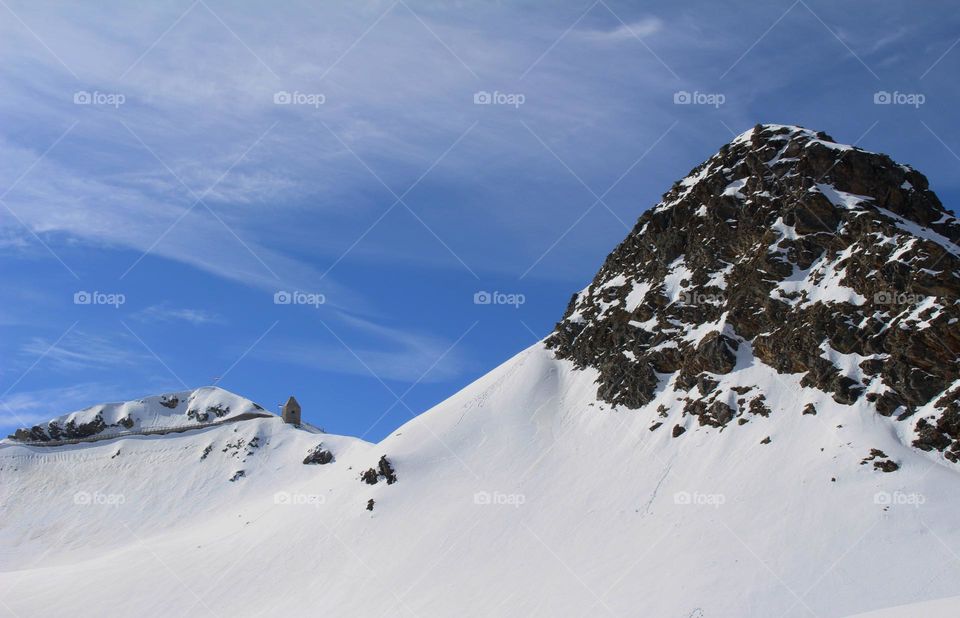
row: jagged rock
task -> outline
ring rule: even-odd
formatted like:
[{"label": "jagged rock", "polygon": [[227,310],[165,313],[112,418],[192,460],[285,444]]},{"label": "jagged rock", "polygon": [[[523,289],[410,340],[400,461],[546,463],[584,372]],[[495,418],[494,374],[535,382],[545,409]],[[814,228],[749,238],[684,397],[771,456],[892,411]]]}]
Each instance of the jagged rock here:
[{"label": "jagged rock", "polygon": [[949,404],[937,422],[937,429],[953,439],[960,439],[960,403],[955,401]]},{"label": "jagged rock", "polygon": [[207,414],[213,414],[217,418],[221,418],[229,414],[230,410],[230,406],[225,406],[221,404],[217,404],[213,406],[208,406],[206,409]]},{"label": "jagged rock", "polygon": [[753,414],[765,417],[769,417],[771,410],[765,403],[765,397],[763,394],[759,394],[750,401],[749,408],[750,413]]},{"label": "jagged rock", "polygon": [[210,417],[209,413],[195,409],[190,409],[187,413],[187,418],[191,420],[195,421],[199,423],[203,423],[209,421]]},{"label": "jagged rock", "polygon": [[948,451],[947,449],[944,453],[944,457],[953,462],[958,462],[960,459],[960,441],[956,441],[951,444]]},{"label": "jagged rock", "polygon": [[386,479],[388,485],[396,482],[397,478],[394,469],[391,464],[387,459],[385,455],[382,455],[378,463],[378,470],[380,476]]},{"label": "jagged rock", "polygon": [[885,461],[880,461],[874,462],[874,468],[883,472],[888,473],[893,472],[899,469],[899,465],[892,461],[889,460]]},{"label": "jagged rock", "polygon": [[208,422],[216,418],[221,418],[230,413],[230,406],[224,406],[220,404],[217,404],[213,406],[209,406],[204,410],[202,411],[198,409],[189,409],[187,413],[187,418],[195,421],[199,423],[203,423]]},{"label": "jagged rock", "polygon": [[917,422],[915,426],[917,433],[917,437],[913,442],[913,446],[925,451],[936,450],[942,451],[952,444],[950,438],[939,431],[938,427],[930,424],[925,418],[921,418]]},{"label": "jagged rock", "polygon": [[366,506],[366,510],[371,511],[373,511],[375,503],[374,499],[369,499]]},{"label": "jagged rock", "polygon": [[101,414],[98,413],[93,420],[87,423],[77,423],[73,420],[68,421],[65,425],[63,433],[63,437],[69,439],[83,438],[92,436],[104,431],[107,427]]},{"label": "jagged rock", "polygon": [[125,429],[130,429],[134,427],[135,423],[134,419],[128,415],[123,417],[116,422],[108,425],[105,421],[101,413],[97,413],[93,419],[86,423],[71,419],[62,425],[54,419],[45,425],[36,425],[29,429],[23,428],[17,430],[9,438],[20,441],[27,441],[44,442],[88,438],[96,435],[109,428],[121,427]]},{"label": "jagged rock", "polygon": [[861,465],[863,465],[878,458],[884,459],[888,457],[883,451],[872,447],[868,456],[861,461]]},{"label": "jagged rock", "polygon": [[701,400],[691,400],[685,405],[684,412],[698,417],[698,421],[701,426],[706,425],[716,427],[724,427],[734,416],[734,411],[730,406],[723,402],[719,401],[715,401],[707,405]]},{"label": "jagged rock", "polygon": [[[822,390],[843,406],[864,399],[881,415],[903,421],[936,398],[936,414],[917,423],[916,447],[943,451],[960,441],[960,386],[946,392],[960,377],[960,223],[944,208],[922,174],[883,155],[837,144],[827,134],[784,125],[759,125],[727,145],[670,189],[656,206],[644,213],[628,236],[610,254],[589,286],[572,298],[563,317],[545,343],[558,357],[598,371],[597,394],[603,401],[633,409],[644,408],[666,384],[688,395],[685,409],[705,425],[724,427],[729,419],[718,401],[721,376],[734,370],[745,345],[759,361],[780,373],[799,374],[803,386]],[[857,376],[832,359],[839,355],[858,355]],[[765,416],[773,413],[762,398],[754,397],[747,410]],[[808,404],[802,413],[816,414],[816,408]]]},{"label": "jagged rock", "polygon": [[361,474],[361,480],[366,483],[372,485],[376,484],[381,479],[386,480],[388,485],[397,482],[397,477],[394,468],[384,454],[380,459],[376,468],[369,468]]},{"label": "jagged rock", "polygon": [[598,391],[598,397],[615,405],[621,405],[631,408],[637,408],[650,402],[653,397],[653,390],[658,382],[654,368],[649,365],[631,366],[612,363],[603,374],[605,378],[600,384]]},{"label": "jagged rock", "polygon": [[703,337],[690,358],[688,366],[695,368],[698,372],[705,371],[716,374],[726,374],[733,370],[736,362],[736,355],[739,345],[735,339],[715,331],[710,333]]},{"label": "jagged rock", "polygon": [[802,412],[803,415],[817,415],[817,409],[813,403],[807,403]]},{"label": "jagged rock", "polygon": [[169,396],[165,395],[160,398],[159,404],[169,409],[175,409],[179,404],[179,399],[175,396]]},{"label": "jagged rock", "polygon": [[672,437],[674,438],[678,437],[683,434],[686,430],[683,426],[679,425],[675,425],[675,426],[672,431]]},{"label": "jagged rock", "polygon": [[700,394],[705,396],[713,392],[719,386],[719,381],[711,378],[706,374],[702,374],[697,377],[696,384]]},{"label": "jagged rock", "polygon": [[304,464],[313,464],[324,465],[332,462],[334,459],[332,452],[323,448],[322,442],[308,452],[307,456],[303,461]]},{"label": "jagged rock", "polygon": [[863,459],[860,463],[860,465],[864,465],[872,461],[874,469],[888,473],[893,472],[899,469],[899,465],[891,460],[889,460],[887,455],[881,450],[872,447],[868,456]]}]

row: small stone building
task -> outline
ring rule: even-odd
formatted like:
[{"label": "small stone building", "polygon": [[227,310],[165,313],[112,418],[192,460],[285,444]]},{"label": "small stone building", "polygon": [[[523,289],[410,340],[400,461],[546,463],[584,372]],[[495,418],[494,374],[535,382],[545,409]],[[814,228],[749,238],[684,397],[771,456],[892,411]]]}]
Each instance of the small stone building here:
[{"label": "small stone building", "polygon": [[285,423],[297,425],[301,425],[301,406],[293,396],[290,396],[287,402],[283,406],[281,416]]}]

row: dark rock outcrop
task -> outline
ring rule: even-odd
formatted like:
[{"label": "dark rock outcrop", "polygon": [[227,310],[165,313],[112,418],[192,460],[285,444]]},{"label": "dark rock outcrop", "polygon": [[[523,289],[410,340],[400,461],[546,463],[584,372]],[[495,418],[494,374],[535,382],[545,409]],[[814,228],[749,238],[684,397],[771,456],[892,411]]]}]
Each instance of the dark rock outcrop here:
[{"label": "dark rock outcrop", "polygon": [[175,396],[164,395],[160,397],[159,404],[169,409],[175,409],[179,404],[179,399]]},{"label": "dark rock outcrop", "polygon": [[[802,386],[819,389],[844,406],[866,401],[879,414],[901,422],[932,402],[937,411],[915,421],[917,448],[942,451],[951,460],[960,456],[960,223],[939,201],[922,174],[883,155],[839,144],[826,134],[785,125],[759,125],[724,147],[670,189],[656,206],[644,213],[626,239],[609,255],[591,284],[572,298],[563,317],[545,343],[558,357],[598,371],[597,397],[612,404],[637,410],[654,400],[659,389],[670,387],[686,398],[685,413],[698,416],[699,424],[722,427],[743,414],[743,391],[724,396],[720,383],[743,360],[757,359],[780,374],[800,374]],[[760,394],[749,402],[749,412],[766,417],[772,412]],[[802,414],[816,414],[816,408],[807,404]]]},{"label": "dark rock outcrop", "polygon": [[880,471],[888,473],[898,470],[900,466],[896,462],[889,460],[887,455],[881,450],[873,448],[868,456],[863,459],[860,463],[864,465],[872,461],[874,469]]},{"label": "dark rock outcrop", "polygon": [[394,468],[384,454],[380,459],[376,468],[369,468],[361,474],[361,480],[368,484],[373,485],[381,480],[385,480],[389,486],[397,481],[397,477]]},{"label": "dark rock outcrop", "polygon": [[313,464],[324,465],[334,461],[334,457],[331,451],[323,448],[323,444],[321,443],[308,452],[307,456],[303,461],[304,464]]}]

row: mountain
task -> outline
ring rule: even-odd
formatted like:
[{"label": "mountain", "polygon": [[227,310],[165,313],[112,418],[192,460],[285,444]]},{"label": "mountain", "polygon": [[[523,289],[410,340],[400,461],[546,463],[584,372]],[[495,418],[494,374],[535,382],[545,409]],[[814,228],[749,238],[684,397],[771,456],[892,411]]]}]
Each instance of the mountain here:
[{"label": "mountain", "polygon": [[[957,224],[915,170],[799,127],[761,125],[735,139],[670,190],[608,258],[592,283],[576,295],[553,333],[376,444],[289,424],[233,394],[213,388],[89,410],[55,424],[126,424],[87,437],[95,441],[59,444],[47,423],[0,442],[0,606],[14,615],[413,616],[850,616],[957,615],[960,541],[957,449]],[[189,413],[229,408],[232,422],[199,421]]]},{"label": "mountain", "polygon": [[43,424],[19,430],[9,438],[16,441],[51,446],[62,442],[89,441],[108,439],[120,435],[162,433],[178,429],[218,423],[226,423],[258,416],[265,417],[269,416],[261,406],[250,401],[214,387],[207,387],[194,390],[155,396],[132,402],[103,404],[54,418]]},{"label": "mountain", "polygon": [[827,393],[839,404],[853,404],[863,398],[881,415],[913,423],[914,445],[957,461],[960,450],[960,280],[960,222],[944,209],[922,174],[885,156],[837,143],[827,135],[792,126],[762,125],[742,134],[672,187],[660,203],[644,214],[628,237],[611,253],[590,286],[572,298],[566,314],[546,343],[560,357],[601,371],[598,398],[635,409],[651,403],[664,382],[699,424],[721,427],[771,413],[766,393],[737,370],[756,360],[780,374],[803,374],[802,384]]}]

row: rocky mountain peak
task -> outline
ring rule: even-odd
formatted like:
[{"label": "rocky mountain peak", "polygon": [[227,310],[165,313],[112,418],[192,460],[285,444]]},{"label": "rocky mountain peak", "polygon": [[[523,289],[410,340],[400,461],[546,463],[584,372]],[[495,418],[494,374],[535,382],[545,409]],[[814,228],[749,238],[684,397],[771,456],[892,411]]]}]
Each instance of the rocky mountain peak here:
[{"label": "rocky mountain peak", "polygon": [[697,416],[700,423],[721,427],[754,414],[769,415],[762,385],[741,385],[732,393],[723,377],[759,362],[777,374],[800,374],[803,386],[825,392],[840,406],[868,405],[877,413],[904,422],[912,418],[915,447],[942,450],[952,461],[960,458],[960,224],[942,205],[921,173],[886,156],[839,143],[826,134],[794,126],[765,124],[741,134],[671,187],[660,202],[643,214],[630,234],[608,257],[590,285],[574,297],[547,342],[558,357],[598,371],[598,396],[609,403],[633,409],[647,407],[664,388],[676,391],[688,414]]}]

